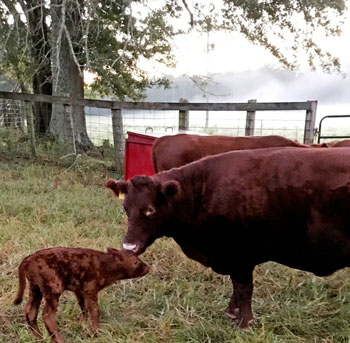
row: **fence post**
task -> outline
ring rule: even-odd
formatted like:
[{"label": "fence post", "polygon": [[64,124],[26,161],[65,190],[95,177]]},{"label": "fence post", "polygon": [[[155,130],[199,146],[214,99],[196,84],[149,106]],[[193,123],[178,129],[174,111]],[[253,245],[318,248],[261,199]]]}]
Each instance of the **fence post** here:
[{"label": "fence post", "polygon": [[[65,104],[63,105],[64,109],[64,116],[65,120],[64,122],[65,124],[67,129],[65,131],[66,134],[72,137],[67,137],[67,142],[71,145],[73,154],[76,154],[76,147],[75,132],[73,119],[72,114],[72,110],[71,112],[72,106],[69,104]],[[69,143],[69,138],[71,138],[71,140]]]},{"label": "fence post", "polygon": [[314,140],[314,132],[316,115],[317,105],[317,100],[313,100],[307,102],[311,103],[311,109],[306,111],[305,123],[304,134],[304,139],[303,143],[306,144],[312,144]]},{"label": "fence post", "polygon": [[123,110],[119,109],[112,108],[111,112],[112,114],[112,125],[113,137],[115,156],[115,163],[117,171],[120,175],[124,175],[124,143],[123,124],[122,111]]},{"label": "fence post", "polygon": [[[246,119],[245,136],[252,136],[254,135],[255,123],[255,116],[256,112],[254,111],[247,111]],[[255,103],[258,101],[255,99],[250,99],[252,100],[248,100],[248,103]]]},{"label": "fence post", "polygon": [[31,147],[31,152],[33,157],[36,157],[36,145],[35,138],[34,121],[33,114],[32,105],[31,101],[25,101],[25,110],[27,125],[27,133],[29,136]]},{"label": "fence post", "polygon": [[[189,111],[187,110],[179,110],[179,131],[181,130],[185,131],[189,129]],[[179,103],[188,103],[188,100],[186,99],[180,98],[179,101]]]}]

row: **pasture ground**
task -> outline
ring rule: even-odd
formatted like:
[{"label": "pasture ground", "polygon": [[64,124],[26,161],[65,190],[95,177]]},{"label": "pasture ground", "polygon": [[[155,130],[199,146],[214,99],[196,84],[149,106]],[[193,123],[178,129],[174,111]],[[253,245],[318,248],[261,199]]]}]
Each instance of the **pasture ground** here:
[{"label": "pasture ground", "polygon": [[[317,278],[312,274],[292,269],[273,263],[262,264],[255,271],[253,307],[257,324],[249,334],[236,329],[234,323],[222,316],[232,292],[229,278],[218,274],[185,257],[176,244],[171,239],[160,239],[142,257],[151,267],[151,272],[142,279],[121,281],[101,292],[99,296],[101,328],[97,337],[91,337],[88,323],[81,319],[79,307],[73,295],[67,293],[61,298],[58,317],[59,328],[66,342],[131,343],[188,343],[244,343],[287,342],[314,343],[350,343],[350,270],[342,270],[327,278]],[[17,267],[23,258],[41,248],[56,246],[87,247],[104,250],[109,246],[119,247],[126,228],[126,223],[120,202],[112,198],[102,186],[108,173],[101,165],[96,168],[79,163],[69,170],[49,164],[37,164],[26,161],[6,160],[0,156],[0,342],[35,342],[22,316],[24,303],[18,306],[12,305],[17,289]],[[45,337],[44,342],[51,342],[44,329]],[[43,329],[41,313],[38,321]]]}]

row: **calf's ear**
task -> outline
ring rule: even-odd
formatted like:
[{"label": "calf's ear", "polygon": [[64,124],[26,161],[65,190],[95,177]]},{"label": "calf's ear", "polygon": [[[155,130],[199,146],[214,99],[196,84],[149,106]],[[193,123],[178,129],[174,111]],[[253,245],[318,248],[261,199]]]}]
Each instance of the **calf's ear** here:
[{"label": "calf's ear", "polygon": [[111,247],[108,247],[107,249],[107,253],[113,255],[114,260],[116,258],[121,262],[125,261],[124,260],[124,257],[122,252],[118,250]]},{"label": "calf's ear", "polygon": [[108,247],[107,249],[107,253],[112,254],[116,254],[120,252],[118,250],[111,247]]},{"label": "calf's ear", "polygon": [[161,188],[161,192],[168,198],[172,198],[176,196],[180,195],[181,191],[181,187],[179,182],[174,180],[170,180],[172,181],[169,181],[162,183]]},{"label": "calf's ear", "polygon": [[121,180],[118,181],[114,179],[110,178],[108,179],[107,179],[105,183],[105,187],[111,190],[116,197],[117,195],[117,197],[122,194],[126,194],[128,189],[128,182]]}]

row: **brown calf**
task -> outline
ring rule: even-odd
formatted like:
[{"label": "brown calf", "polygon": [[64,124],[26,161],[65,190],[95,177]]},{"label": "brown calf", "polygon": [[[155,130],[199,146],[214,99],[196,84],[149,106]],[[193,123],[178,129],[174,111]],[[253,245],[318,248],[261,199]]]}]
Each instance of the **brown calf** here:
[{"label": "brown calf", "polygon": [[42,297],[46,300],[43,310],[43,320],[46,327],[55,342],[60,343],[64,342],[63,338],[59,335],[56,322],[56,315],[59,299],[64,290],[69,290],[75,293],[83,314],[88,312],[94,332],[99,328],[99,311],[97,297],[98,292],[118,280],[143,276],[148,272],[148,267],[134,253],[127,251],[121,251],[111,248],[107,248],[107,253],[90,249],[56,247],[37,251],[24,259],[18,268],[19,288],[14,304],[20,304],[23,298],[27,278],[29,282],[29,297],[24,309],[25,317],[34,335],[39,338],[43,338],[37,324],[37,316]]}]

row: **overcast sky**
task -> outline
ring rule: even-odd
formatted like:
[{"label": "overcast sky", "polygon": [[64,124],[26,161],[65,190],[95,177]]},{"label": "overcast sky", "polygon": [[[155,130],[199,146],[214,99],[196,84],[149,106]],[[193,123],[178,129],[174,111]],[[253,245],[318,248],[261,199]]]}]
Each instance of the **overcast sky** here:
[{"label": "overcast sky", "polygon": [[[216,47],[207,54],[207,34],[191,33],[193,34],[175,37],[174,42],[174,52],[178,62],[176,68],[172,69],[156,66],[146,66],[156,74],[162,73],[176,75],[192,74],[221,73],[235,71],[240,72],[248,70],[256,70],[268,65],[282,67],[273,56],[262,47],[253,45],[238,33],[213,32],[209,36],[209,43]],[[314,34],[315,41],[326,51],[328,51],[340,58],[344,71],[350,73],[350,53],[348,52],[350,39],[350,10],[345,13],[347,19],[342,27],[343,34],[338,37],[325,37],[322,30],[317,30]],[[305,57],[300,51],[300,57],[301,71],[305,71],[309,68],[303,61]],[[185,25],[189,18],[183,17],[183,25]],[[287,38],[285,43],[288,49],[290,44]],[[296,18],[296,25],[303,22]]]},{"label": "overcast sky", "polygon": [[[175,76],[184,75],[198,75],[230,73],[229,76],[232,80],[232,87],[227,87],[231,80],[226,80],[225,90],[230,88],[227,96],[218,98],[210,101],[241,102],[250,99],[257,99],[262,102],[267,100],[272,102],[318,100],[318,120],[322,115],[333,114],[350,114],[350,54],[349,50],[350,34],[350,20],[347,20],[342,28],[343,34],[338,37],[324,37],[317,33],[315,35],[322,48],[340,58],[343,74],[326,74],[319,69],[312,73],[307,65],[302,63],[304,56],[300,53],[301,68],[294,72],[286,71],[286,75],[281,78],[270,70],[283,68],[280,63],[268,52],[263,48],[252,44],[238,34],[218,32],[209,34],[209,43],[215,43],[215,48],[208,54],[206,53],[207,41],[207,35],[194,33],[188,36],[177,37],[174,41],[177,66],[173,69],[157,66],[147,65],[147,69],[154,75],[166,74]],[[194,101],[204,101],[199,98]]]}]

